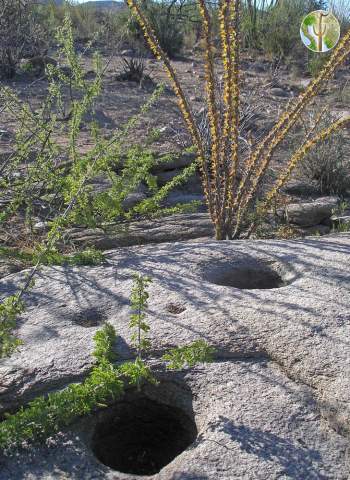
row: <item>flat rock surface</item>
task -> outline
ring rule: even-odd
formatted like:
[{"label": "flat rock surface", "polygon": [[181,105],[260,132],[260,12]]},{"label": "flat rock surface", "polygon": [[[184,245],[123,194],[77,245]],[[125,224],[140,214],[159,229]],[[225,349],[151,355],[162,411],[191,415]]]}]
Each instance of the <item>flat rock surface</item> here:
[{"label": "flat rock surface", "polygon": [[[346,480],[348,473],[346,450],[348,445],[347,441],[328,427],[320,417],[312,390],[290,380],[271,362],[260,361],[230,362],[224,361],[192,369],[182,374],[169,374],[166,381],[160,375],[160,386],[146,389],[147,397],[181,409],[196,422],[198,433],[196,441],[158,474],[151,476],[126,475],[112,470],[96,460],[91,446],[95,427],[108,412],[103,411],[76,424],[67,432],[63,432],[48,440],[45,445],[29,451],[25,450],[10,458],[0,458],[3,466],[0,473],[0,480],[38,480],[68,479],[81,480],[131,480],[151,478],[155,480],[190,480],[222,479],[229,480],[274,479],[323,480],[329,479]],[[125,455],[122,450],[115,454]]]},{"label": "flat rock surface", "polygon": [[[19,321],[18,333],[25,345],[19,352],[1,363],[0,405],[2,412],[11,409],[41,393],[47,392],[83,377],[91,367],[92,336],[104,320],[111,321],[120,336],[116,346],[120,359],[130,358],[129,297],[134,271],[152,277],[148,315],[151,327],[152,357],[156,358],[169,347],[203,338],[217,348],[216,363],[188,371],[182,380],[192,392],[194,417],[199,432],[197,442],[155,477],[161,479],[349,479],[349,458],[346,449],[349,444],[350,400],[350,234],[340,234],[326,238],[295,241],[280,241],[190,242],[133,247],[107,252],[108,264],[96,267],[44,267],[27,299],[28,308]],[[4,466],[16,475],[1,478],[49,479],[56,478],[126,478],[96,463],[88,449],[85,436],[66,432],[56,438],[48,451],[46,463],[42,460],[42,453],[22,454],[20,463],[32,466],[23,471],[15,459],[5,460]],[[14,292],[24,272],[10,275],[0,281],[1,296]],[[53,474],[53,465],[66,471],[66,476]],[[66,457],[68,466],[62,466]]]}]

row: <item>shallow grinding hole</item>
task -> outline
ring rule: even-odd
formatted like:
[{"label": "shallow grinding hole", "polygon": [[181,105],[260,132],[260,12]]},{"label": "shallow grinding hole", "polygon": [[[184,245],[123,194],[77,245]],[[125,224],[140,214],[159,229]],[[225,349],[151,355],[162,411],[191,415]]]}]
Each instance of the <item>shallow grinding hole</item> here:
[{"label": "shallow grinding hole", "polygon": [[173,303],[171,302],[166,305],[166,309],[169,313],[177,315],[183,313],[185,310],[186,312],[186,307],[183,305],[179,303]]},{"label": "shallow grinding hole", "polygon": [[295,275],[284,265],[273,262],[266,262],[249,258],[246,260],[240,260],[234,263],[219,263],[215,265],[208,265],[203,274],[205,280],[218,285],[226,286],[241,289],[271,289],[283,287],[291,283],[294,279]]},{"label": "shallow grinding hole", "polygon": [[78,313],[74,318],[74,323],[87,328],[92,327],[96,327],[102,325],[106,319],[106,315],[101,311],[95,308],[88,308]]},{"label": "shallow grinding hole", "polygon": [[145,397],[136,396],[127,401],[123,401],[115,405],[110,414],[96,426],[92,439],[92,448],[95,455],[100,462],[113,469],[125,473],[140,475],[152,475],[158,472],[188,447],[195,440],[197,433],[194,421],[179,408],[162,404]]}]

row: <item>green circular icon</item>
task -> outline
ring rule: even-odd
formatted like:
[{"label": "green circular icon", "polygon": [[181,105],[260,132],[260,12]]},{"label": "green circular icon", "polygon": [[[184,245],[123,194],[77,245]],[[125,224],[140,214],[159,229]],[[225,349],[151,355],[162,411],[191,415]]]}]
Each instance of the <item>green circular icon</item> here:
[{"label": "green circular icon", "polygon": [[340,37],[340,25],[336,17],[332,13],[321,10],[317,10],[310,13],[303,19],[300,30],[300,34],[302,41],[306,47],[314,52],[327,52],[336,46]]}]

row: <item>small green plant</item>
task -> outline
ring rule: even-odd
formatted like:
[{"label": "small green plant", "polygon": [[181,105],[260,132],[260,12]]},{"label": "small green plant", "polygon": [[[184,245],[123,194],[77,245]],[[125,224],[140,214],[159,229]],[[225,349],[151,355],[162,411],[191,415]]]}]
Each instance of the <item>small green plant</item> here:
[{"label": "small green plant", "polygon": [[337,207],[332,210],[333,230],[333,232],[344,233],[350,231],[350,220],[345,219],[347,218],[341,218],[346,215],[348,210],[349,210],[349,203],[345,201],[341,201],[337,206]]},{"label": "small green plant", "polygon": [[12,258],[23,262],[24,266],[35,265],[42,254],[41,261],[42,265],[68,265],[75,266],[82,265],[89,266],[100,265],[106,261],[105,255],[100,251],[92,247],[72,254],[61,254],[56,248],[52,248],[50,251],[46,251],[42,245],[38,245],[36,249],[32,253],[8,247],[0,247],[0,257],[8,258]]},{"label": "small green plant", "polygon": [[18,294],[7,297],[0,304],[0,325],[1,323],[0,332],[0,358],[8,356],[19,347],[23,343],[13,335],[13,330],[16,325],[16,317],[24,311],[25,306],[19,294]]},{"label": "small green plant", "polygon": [[111,325],[107,324],[94,335],[95,347],[93,353],[96,363],[87,379],[82,384],[71,384],[64,390],[39,397],[29,403],[27,407],[21,409],[16,413],[8,416],[0,425],[0,448],[9,449],[15,446],[20,446],[23,442],[36,440],[45,438],[62,428],[70,424],[79,417],[90,413],[97,407],[104,406],[118,397],[123,393],[123,384],[120,373],[116,367],[111,363],[114,358],[113,348],[115,339],[115,331]]},{"label": "small green plant", "polygon": [[340,222],[340,221],[333,227],[333,231],[339,233],[345,233],[350,231],[350,221],[344,221]]},{"label": "small green plant", "polygon": [[144,353],[150,348],[150,342],[147,336],[147,334],[151,328],[145,320],[146,316],[145,311],[148,305],[148,301],[149,295],[146,287],[151,283],[151,279],[138,274],[135,274],[133,278],[133,285],[130,298],[132,312],[130,318],[129,328],[133,332],[131,336],[131,341],[137,352],[136,360],[132,363],[126,363],[122,368],[123,372],[128,378],[130,383],[136,386],[139,391],[141,388],[141,382],[145,379],[152,382],[155,381],[148,366],[144,363],[143,358]]},{"label": "small green plant", "polygon": [[[151,278],[136,273],[133,278],[133,285],[131,293],[131,306],[132,310],[131,319],[129,326],[133,332],[131,340],[137,352],[137,356],[134,362],[125,363],[121,368],[122,372],[128,377],[129,382],[140,390],[142,385],[142,382],[146,380],[153,383],[157,383],[148,365],[145,363],[144,356],[149,349],[151,345],[147,335],[150,329],[150,327],[146,320],[146,311],[148,304],[149,295],[147,288],[151,282]],[[190,344],[172,349],[161,358],[168,363],[167,368],[172,369],[182,369],[186,365],[191,367],[198,363],[211,361],[215,350],[202,340],[198,340]]]},{"label": "small green plant", "polygon": [[167,362],[167,369],[182,369],[186,366],[191,367],[199,363],[207,363],[212,361],[215,350],[203,340],[197,340],[190,344],[181,347],[177,347],[172,349],[166,354],[162,357],[165,362]]},{"label": "small green plant", "polygon": [[131,293],[131,306],[132,310],[131,319],[129,325],[130,329],[134,331],[131,338],[133,344],[136,348],[137,352],[137,357],[141,360],[144,352],[148,350],[150,346],[150,342],[147,337],[150,327],[145,320],[146,316],[145,309],[147,308],[149,295],[146,287],[151,283],[151,279],[135,273],[133,287]]},{"label": "small green plant", "polygon": [[[60,253],[60,245],[65,244],[65,234],[68,226],[103,227],[123,219],[129,220],[134,216],[155,214],[162,209],[161,203],[170,190],[187,179],[196,166],[191,166],[163,187],[158,188],[155,176],[150,172],[156,161],[149,150],[126,145],[130,139],[129,133],[162,93],[163,85],[158,86],[138,112],[111,136],[106,137],[94,121],[94,109],[101,90],[103,71],[99,54],[93,55],[94,79],[86,79],[81,56],[75,51],[72,24],[70,17],[65,17],[57,32],[56,38],[59,45],[58,54],[59,63],[46,65],[46,74],[48,82],[47,96],[40,106],[33,106],[19,98],[11,88],[0,85],[0,102],[18,127],[12,153],[0,169],[0,198],[8,198],[9,191],[11,199],[0,212],[0,225],[2,232],[19,230],[18,218],[23,218],[22,233],[30,232],[31,254],[18,252],[24,264],[33,265],[29,278],[21,292],[21,300],[31,284],[31,280],[42,265],[96,265],[103,262],[103,254],[92,249],[71,255]],[[46,223],[48,231],[46,238],[36,234],[33,227],[35,212],[34,204],[38,201],[47,205],[49,213],[40,219]],[[141,184],[147,186],[150,197],[131,208],[125,207],[125,199]],[[95,179],[102,177],[110,182],[110,188],[101,192],[94,192],[92,185]],[[88,151],[80,151],[81,135],[86,127],[90,131],[91,147]],[[0,342],[8,336],[8,327],[15,323],[12,317],[9,321],[3,320],[0,324]],[[17,244],[17,235],[7,243],[14,248]],[[84,121],[90,114],[93,120]],[[180,205],[173,209],[188,208]],[[62,143],[56,141],[61,135]],[[11,352],[7,347],[1,350]],[[67,158],[63,164],[61,158]],[[63,64],[65,69],[59,68]]]},{"label": "small green plant", "polygon": [[348,202],[343,200],[344,201],[339,202],[337,206],[336,207],[332,209],[332,215],[337,215],[341,216],[345,214],[345,213],[350,207],[349,203]]}]

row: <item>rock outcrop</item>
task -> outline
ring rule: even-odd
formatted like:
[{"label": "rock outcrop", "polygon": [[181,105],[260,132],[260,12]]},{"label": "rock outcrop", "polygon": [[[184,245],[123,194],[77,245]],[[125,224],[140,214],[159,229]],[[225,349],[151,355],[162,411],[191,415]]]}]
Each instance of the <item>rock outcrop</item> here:
[{"label": "rock outcrop", "polygon": [[[195,422],[197,433],[195,442],[152,478],[156,480],[215,479],[324,479],[345,480],[349,479],[350,396],[350,235],[342,234],[325,238],[294,241],[187,242],[126,248],[107,253],[108,264],[96,267],[60,267],[44,268],[26,299],[28,307],[18,323],[18,333],[24,342],[24,348],[0,364],[1,386],[0,405],[2,412],[18,407],[37,395],[51,391],[83,378],[91,367],[92,337],[99,325],[106,320],[114,325],[119,335],[116,347],[120,361],[131,357],[129,323],[129,295],[134,271],[152,277],[148,315],[152,348],[150,353],[160,385],[145,388],[144,396],[173,408],[180,408]],[[105,414],[101,411],[53,437],[44,446],[33,447],[17,456],[1,459],[0,480],[15,478],[52,479],[56,478],[91,479],[132,479],[145,477],[119,473],[97,461],[91,447],[96,425]],[[199,338],[205,339],[217,349],[214,363],[172,374],[163,371],[158,365],[159,357],[171,346],[185,344]],[[0,280],[0,296],[12,293],[25,273],[17,273]]]},{"label": "rock outcrop", "polygon": [[[102,250],[120,247],[153,243],[173,242],[214,236],[214,228],[208,213],[194,213],[192,214],[178,214],[151,220],[127,222],[108,226],[108,228],[104,231],[98,228],[93,229],[75,228],[67,232],[67,238],[80,247],[93,246]],[[196,200],[197,198],[193,196],[190,198],[172,196],[173,205],[177,203]]]}]

